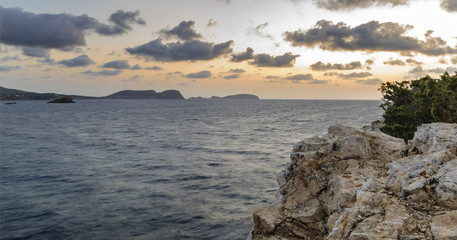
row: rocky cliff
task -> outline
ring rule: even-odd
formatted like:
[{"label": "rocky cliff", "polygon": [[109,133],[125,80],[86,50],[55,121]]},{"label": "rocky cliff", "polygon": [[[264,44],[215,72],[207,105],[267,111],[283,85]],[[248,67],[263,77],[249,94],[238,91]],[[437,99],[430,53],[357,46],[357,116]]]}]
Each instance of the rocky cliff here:
[{"label": "rocky cliff", "polygon": [[432,123],[420,126],[413,139],[406,145],[403,140],[391,137],[380,132],[356,129],[344,126],[331,126],[326,136],[307,139],[296,144],[291,153],[291,162],[278,175],[279,190],[276,203],[266,208],[254,212],[254,229],[251,237],[258,240],[273,239],[389,239],[411,240],[416,239],[457,239],[457,124]]}]

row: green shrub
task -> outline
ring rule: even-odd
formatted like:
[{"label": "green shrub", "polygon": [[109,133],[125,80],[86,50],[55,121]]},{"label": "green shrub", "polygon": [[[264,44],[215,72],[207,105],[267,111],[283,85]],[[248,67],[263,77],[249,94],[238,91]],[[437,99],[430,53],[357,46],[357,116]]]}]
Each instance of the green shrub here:
[{"label": "green shrub", "polygon": [[382,83],[380,90],[382,94],[382,99],[384,102],[379,106],[385,110],[383,116],[385,125],[381,129],[381,131],[392,136],[401,138],[406,141],[412,139],[418,126],[425,123],[440,122],[453,123],[457,123],[457,72],[454,76],[445,73],[438,79],[434,79],[429,76],[426,76],[417,80],[397,82],[390,82]]}]

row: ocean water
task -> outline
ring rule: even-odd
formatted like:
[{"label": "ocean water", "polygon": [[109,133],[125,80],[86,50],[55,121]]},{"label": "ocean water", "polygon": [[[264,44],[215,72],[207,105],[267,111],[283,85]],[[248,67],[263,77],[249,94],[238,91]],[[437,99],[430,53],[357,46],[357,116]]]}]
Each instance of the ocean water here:
[{"label": "ocean water", "polygon": [[380,101],[246,100],[81,100],[74,104],[47,104],[42,101],[20,101],[15,105],[0,105],[0,239],[245,239],[253,226],[252,215],[254,210],[275,202],[276,175],[289,160],[289,153],[294,143],[311,136],[325,134],[329,125],[340,124],[361,127],[381,117]]}]

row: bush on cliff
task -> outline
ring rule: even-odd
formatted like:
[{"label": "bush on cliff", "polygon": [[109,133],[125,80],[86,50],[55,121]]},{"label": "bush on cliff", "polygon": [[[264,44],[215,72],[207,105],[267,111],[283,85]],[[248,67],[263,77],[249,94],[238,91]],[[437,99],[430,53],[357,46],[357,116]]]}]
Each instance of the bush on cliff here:
[{"label": "bush on cliff", "polygon": [[426,76],[417,80],[397,82],[390,82],[382,83],[380,90],[383,96],[381,100],[385,101],[379,106],[385,110],[383,116],[385,124],[380,130],[392,136],[401,138],[406,141],[412,139],[418,126],[425,123],[440,122],[453,123],[457,123],[457,73],[452,76],[446,72],[437,79]]}]

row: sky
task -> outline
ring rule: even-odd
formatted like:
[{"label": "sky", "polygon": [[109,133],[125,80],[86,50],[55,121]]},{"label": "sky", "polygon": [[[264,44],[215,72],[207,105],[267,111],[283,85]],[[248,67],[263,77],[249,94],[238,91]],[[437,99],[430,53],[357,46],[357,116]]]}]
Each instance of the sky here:
[{"label": "sky", "polygon": [[453,74],[457,69],[457,0],[153,0],[99,0],[95,1],[81,0],[2,0],[0,10],[0,86],[29,91],[95,96],[105,96],[120,90],[179,90],[185,98],[220,96],[244,93],[254,94],[263,99],[381,99],[379,89],[381,82],[411,80],[428,75],[437,77],[446,71]]}]

